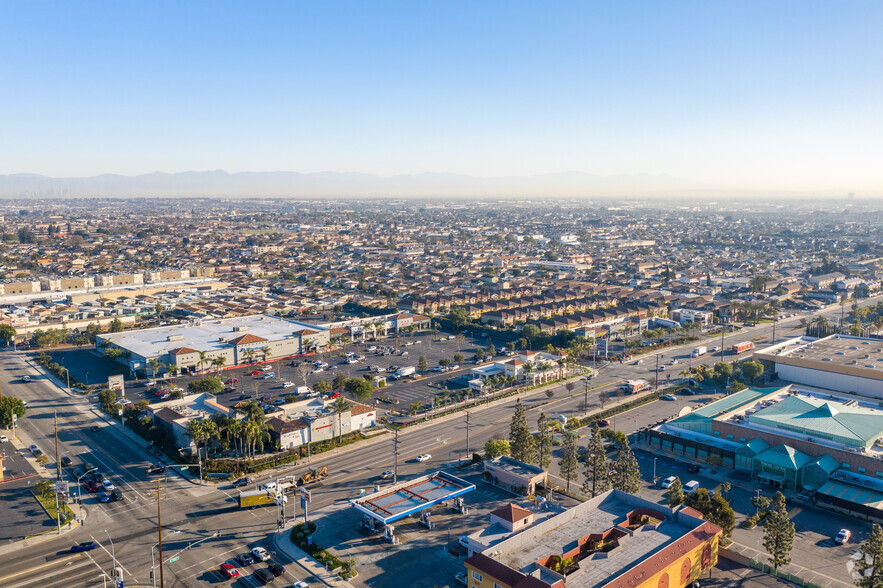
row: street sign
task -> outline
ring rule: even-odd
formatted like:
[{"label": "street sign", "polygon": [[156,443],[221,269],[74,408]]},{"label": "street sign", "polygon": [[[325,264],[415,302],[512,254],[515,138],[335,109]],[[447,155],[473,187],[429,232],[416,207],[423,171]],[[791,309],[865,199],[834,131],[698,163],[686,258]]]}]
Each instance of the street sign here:
[{"label": "street sign", "polygon": [[13,423],[17,422],[17,418],[18,418],[16,414],[14,412],[12,415],[12,421]]},{"label": "street sign", "polygon": [[116,588],[124,588],[124,584],[123,580],[118,580],[116,583]]},{"label": "street sign", "polygon": [[168,562],[171,563],[178,561],[180,558],[180,556],[176,556],[174,557],[169,559]]},{"label": "street sign", "polygon": [[117,392],[118,392],[120,397],[125,397],[125,393],[124,384],[125,379],[123,375],[114,375],[108,377],[108,388]]},{"label": "street sign", "polygon": [[311,494],[310,490],[305,488],[301,488],[300,492],[302,497],[302,502],[304,501],[308,503],[311,502]]}]

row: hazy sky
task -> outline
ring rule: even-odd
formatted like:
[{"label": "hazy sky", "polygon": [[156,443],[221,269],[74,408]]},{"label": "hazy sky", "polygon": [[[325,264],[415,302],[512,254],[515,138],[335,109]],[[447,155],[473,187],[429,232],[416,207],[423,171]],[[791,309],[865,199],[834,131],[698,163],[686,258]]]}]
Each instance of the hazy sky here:
[{"label": "hazy sky", "polygon": [[541,174],[572,170],[597,174],[664,174],[719,187],[869,190],[883,188],[883,2],[671,1],[382,1],[122,1],[107,2],[0,0],[0,173],[29,172],[57,176],[219,169],[230,171],[355,171],[387,175],[438,170],[484,176]]}]

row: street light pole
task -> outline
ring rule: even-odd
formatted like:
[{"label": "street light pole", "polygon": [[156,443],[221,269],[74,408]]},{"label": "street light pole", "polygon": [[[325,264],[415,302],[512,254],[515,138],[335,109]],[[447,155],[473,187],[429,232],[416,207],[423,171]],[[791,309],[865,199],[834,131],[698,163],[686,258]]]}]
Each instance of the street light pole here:
[{"label": "street light pole", "polygon": [[117,564],[115,556],[115,549],[114,544],[106,528],[104,531],[108,538],[111,544],[112,548],[113,570],[114,580],[118,579],[116,576]]}]

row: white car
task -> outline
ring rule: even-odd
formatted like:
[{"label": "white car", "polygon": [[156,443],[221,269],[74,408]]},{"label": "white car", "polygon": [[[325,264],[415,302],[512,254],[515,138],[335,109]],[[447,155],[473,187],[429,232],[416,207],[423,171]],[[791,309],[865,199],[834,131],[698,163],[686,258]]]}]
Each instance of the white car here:
[{"label": "white car", "polygon": [[667,489],[671,487],[676,478],[676,476],[669,476],[669,477],[662,481],[661,486],[663,489]]},{"label": "white car", "polygon": [[466,536],[460,536],[460,537],[458,541],[459,545],[463,547],[468,549],[469,545],[468,537]]},{"label": "white car", "polygon": [[26,375],[22,377],[22,382],[27,383],[31,382],[31,377]]},{"label": "white car", "polygon": [[256,547],[251,550],[251,553],[260,561],[267,561],[270,559],[270,555],[267,550],[262,547]]},{"label": "white car", "polygon": [[431,459],[431,455],[429,454],[421,454],[415,459],[419,462],[422,462],[427,461]]},{"label": "white car", "polygon": [[308,584],[305,582],[301,581],[297,581],[293,584],[292,584],[291,588],[310,588]]},{"label": "white car", "polygon": [[8,442],[9,440],[9,438],[5,435],[0,435],[0,443]]},{"label": "white car", "polygon": [[102,486],[103,486],[105,490],[110,491],[114,490],[115,486],[112,481],[106,479],[102,482]]},{"label": "white car", "polygon": [[289,381],[287,381],[283,383],[283,387],[285,388],[289,388],[296,387],[296,383]]}]

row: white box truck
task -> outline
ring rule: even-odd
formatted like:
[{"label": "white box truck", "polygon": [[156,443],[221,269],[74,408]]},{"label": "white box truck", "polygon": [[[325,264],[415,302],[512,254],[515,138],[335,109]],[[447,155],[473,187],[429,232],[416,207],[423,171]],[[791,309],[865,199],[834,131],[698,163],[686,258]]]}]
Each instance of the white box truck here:
[{"label": "white box truck", "polygon": [[413,374],[416,372],[416,368],[412,366],[407,366],[409,367],[405,367],[399,368],[395,373],[396,378],[402,378]]},{"label": "white box truck", "polygon": [[705,346],[701,346],[693,349],[692,353],[692,357],[698,357],[706,353],[707,349]]}]

